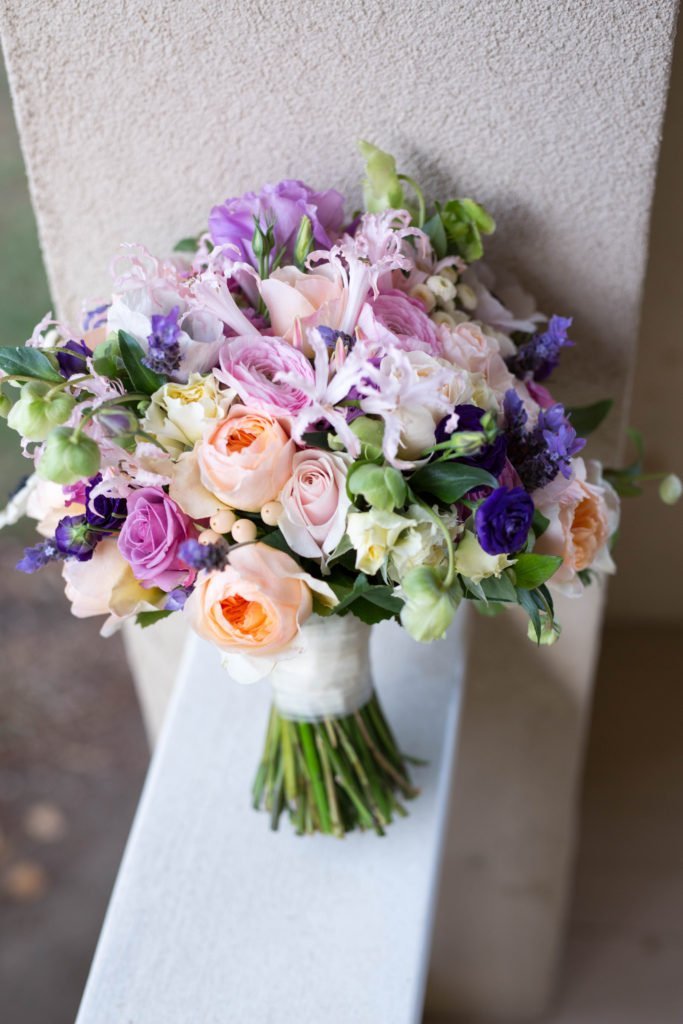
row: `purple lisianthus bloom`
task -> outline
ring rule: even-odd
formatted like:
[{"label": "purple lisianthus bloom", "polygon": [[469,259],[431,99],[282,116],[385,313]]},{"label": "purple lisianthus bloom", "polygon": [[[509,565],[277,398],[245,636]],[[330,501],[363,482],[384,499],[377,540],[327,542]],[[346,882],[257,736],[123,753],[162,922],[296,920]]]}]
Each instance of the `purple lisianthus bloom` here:
[{"label": "purple lisianthus bloom", "polygon": [[112,497],[103,493],[99,493],[92,496],[93,492],[102,481],[102,476],[99,474],[91,479],[85,491],[84,502],[86,508],[85,516],[90,526],[96,529],[102,536],[115,532],[120,529],[127,515],[127,503],[125,498]]},{"label": "purple lisianthus bloom", "polygon": [[92,353],[84,341],[70,340],[60,348],[56,355],[57,361],[61,375],[67,379],[78,374],[85,374],[87,370],[86,360],[92,356]]},{"label": "purple lisianthus bloom", "polygon": [[[498,477],[502,472],[505,466],[507,454],[507,439],[502,432],[489,444],[485,445],[475,454],[465,457],[459,457],[458,461],[470,466],[483,469]],[[436,427],[436,442],[440,443],[448,439],[453,433],[482,431],[481,421],[485,413],[485,409],[469,404],[455,406],[454,411],[458,418],[457,425],[453,431],[448,430],[448,423],[452,419],[451,415],[443,418]]]},{"label": "purple lisianthus bloom", "polygon": [[531,378],[536,381],[542,381],[548,378],[559,363],[561,349],[573,346],[573,342],[568,338],[567,333],[572,324],[572,318],[552,316],[545,332],[538,333],[518,349],[516,353],[507,360],[508,369],[521,379]]},{"label": "purple lisianthus bloom", "polygon": [[[280,339],[273,337],[263,338],[252,335],[231,340],[220,349],[220,368],[214,371],[217,379],[235,389],[243,402],[253,408],[285,412],[294,414],[310,404],[310,397],[297,385],[298,381],[311,386],[316,382],[313,366],[303,353]],[[283,379],[287,375],[291,380]]]},{"label": "purple lisianthus bloom", "polygon": [[180,548],[180,556],[185,563],[196,571],[220,571],[228,564],[228,549],[223,543],[211,544],[201,544],[197,539],[191,539],[184,542]]},{"label": "purple lisianthus bloom", "polygon": [[209,218],[209,231],[212,242],[216,245],[229,243],[236,246],[242,259],[256,267],[258,263],[251,245],[256,220],[264,231],[269,224],[273,226],[275,242],[273,256],[284,246],[287,260],[292,261],[294,246],[302,217],[307,216],[311,222],[314,240],[320,248],[329,249],[341,231],[343,220],[343,196],[333,189],[317,192],[299,180],[284,180],[276,184],[265,185],[259,193],[249,192],[240,197],[230,198],[224,204],[214,207]]},{"label": "purple lisianthus bloom", "polygon": [[91,559],[97,542],[100,538],[91,529],[85,515],[63,517],[59,522],[55,531],[55,545],[64,557],[83,562]]},{"label": "purple lisianthus bloom", "polygon": [[17,563],[16,568],[21,571],[28,574],[33,574],[51,562],[60,560],[64,557],[62,553],[58,548],[54,540],[48,539],[25,549],[23,558]]},{"label": "purple lisianthus bloom", "polygon": [[478,540],[483,550],[492,555],[514,553],[524,547],[534,515],[534,505],[530,496],[524,488],[509,489],[502,486],[491,493],[478,508],[475,514],[475,528]]},{"label": "purple lisianthus bloom", "polygon": [[180,546],[187,540],[196,536],[196,532],[190,520],[160,487],[145,487],[131,492],[127,500],[128,516],[118,537],[118,547],[122,555],[129,563],[135,577],[146,587],[157,587],[167,592],[191,583],[194,575],[180,556]]},{"label": "purple lisianthus bloom", "polygon": [[511,389],[506,393],[504,405],[507,427],[508,456],[524,485],[530,492],[543,487],[561,473],[566,479],[571,476],[571,459],[582,450],[586,443],[585,439],[579,438],[567,417],[562,404],[556,404],[547,409],[540,411],[536,425],[532,430],[527,429],[528,416],[519,396]]},{"label": "purple lisianthus bloom", "polygon": [[176,305],[168,315],[155,315],[151,316],[152,333],[147,337],[148,350],[147,354],[142,360],[143,365],[156,373],[168,376],[178,369],[180,364],[181,354],[179,339],[180,329],[178,322],[179,309]]}]

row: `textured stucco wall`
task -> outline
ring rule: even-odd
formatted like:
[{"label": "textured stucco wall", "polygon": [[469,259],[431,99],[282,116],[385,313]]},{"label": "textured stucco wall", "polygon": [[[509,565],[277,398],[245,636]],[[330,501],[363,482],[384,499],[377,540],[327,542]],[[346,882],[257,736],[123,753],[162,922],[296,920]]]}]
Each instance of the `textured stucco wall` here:
[{"label": "textured stucco wall", "polygon": [[[60,310],[74,314],[82,297],[106,294],[108,257],[120,240],[138,240],[159,251],[201,226],[209,203],[269,179],[293,174],[318,185],[336,184],[358,197],[357,136],[366,137],[395,152],[403,169],[444,197],[456,187],[488,204],[500,224],[491,252],[518,270],[550,311],[574,314],[580,346],[565,362],[560,391],[568,400],[588,401],[616,392],[621,410],[597,440],[603,455],[615,454],[632,371],[641,283],[646,263],[648,222],[676,7],[676,0],[522,0],[391,0],[331,0],[219,2],[0,0],[5,50],[50,280]],[[435,1011],[516,1015],[537,1012],[547,994],[560,937],[571,863],[576,794],[599,622],[599,593],[584,604],[571,606],[563,650],[528,653],[522,633],[488,633],[491,623],[480,623],[463,723],[463,740],[435,954],[432,998]]]}]

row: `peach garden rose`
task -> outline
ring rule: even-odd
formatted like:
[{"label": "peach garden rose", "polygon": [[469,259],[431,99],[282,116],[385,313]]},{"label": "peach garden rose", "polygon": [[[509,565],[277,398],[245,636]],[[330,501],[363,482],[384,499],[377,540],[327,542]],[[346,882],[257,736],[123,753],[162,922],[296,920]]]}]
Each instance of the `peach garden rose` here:
[{"label": "peach garden rose", "polygon": [[266,413],[243,406],[234,406],[224,420],[209,429],[196,450],[202,486],[227,506],[258,513],[264,504],[275,499],[290,475],[295,449],[294,443],[279,419]]}]

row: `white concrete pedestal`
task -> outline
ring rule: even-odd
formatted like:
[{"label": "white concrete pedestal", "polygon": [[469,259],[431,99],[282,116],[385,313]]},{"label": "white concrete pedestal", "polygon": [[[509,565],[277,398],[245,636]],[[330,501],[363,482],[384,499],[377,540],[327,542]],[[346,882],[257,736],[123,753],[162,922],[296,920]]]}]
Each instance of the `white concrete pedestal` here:
[{"label": "white concrete pedestal", "polygon": [[269,831],[268,817],[249,808],[250,786],[261,750],[269,705],[269,686],[239,687],[222,670],[217,651],[196,638],[188,645],[172,706],[158,745],[106,919],[77,1024],[293,1024],[417,1024],[421,1020],[444,828],[459,715],[463,658],[461,614],[446,640],[431,648],[418,647],[393,623],[375,628],[372,640],[373,673],[387,714],[405,750],[430,763],[412,772],[423,793],[409,804],[410,816],[393,824],[381,840],[373,834],[352,834],[342,841],[327,837],[297,837],[284,821],[278,834]]}]

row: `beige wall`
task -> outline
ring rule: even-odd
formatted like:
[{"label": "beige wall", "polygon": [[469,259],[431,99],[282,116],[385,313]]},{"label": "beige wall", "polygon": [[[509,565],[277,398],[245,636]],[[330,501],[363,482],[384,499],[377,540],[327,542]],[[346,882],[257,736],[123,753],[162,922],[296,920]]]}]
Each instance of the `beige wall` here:
[{"label": "beige wall", "polygon": [[[673,470],[683,477],[683,24],[677,38],[651,224],[650,253],[645,284],[630,423],[644,432],[647,444],[648,462],[653,470]],[[650,485],[646,498],[625,502],[622,527],[616,555],[620,571],[610,587],[608,611],[611,618],[683,619],[683,504],[670,508],[662,505],[656,498],[656,486]]]}]

